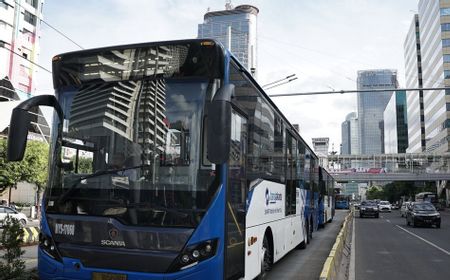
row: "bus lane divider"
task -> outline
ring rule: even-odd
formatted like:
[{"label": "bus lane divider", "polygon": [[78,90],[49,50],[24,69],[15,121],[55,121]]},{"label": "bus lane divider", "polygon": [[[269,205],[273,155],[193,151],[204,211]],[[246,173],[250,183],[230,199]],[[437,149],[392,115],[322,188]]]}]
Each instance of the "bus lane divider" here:
[{"label": "bus lane divider", "polygon": [[346,254],[344,251],[349,249],[351,245],[349,243],[348,236],[352,228],[353,220],[353,211],[352,209],[345,218],[341,229],[338,234],[334,244],[323,266],[319,279],[324,280],[336,279],[341,265],[342,256]]},{"label": "bus lane divider", "polygon": [[22,239],[23,241],[23,245],[25,246],[36,243],[39,241],[39,228],[37,227],[27,227],[23,228],[23,230],[24,234]]}]

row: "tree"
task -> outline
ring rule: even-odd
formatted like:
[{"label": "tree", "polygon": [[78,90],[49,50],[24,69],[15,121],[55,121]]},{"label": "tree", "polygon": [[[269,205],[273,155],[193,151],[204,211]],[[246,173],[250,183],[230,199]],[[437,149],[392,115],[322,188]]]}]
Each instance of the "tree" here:
[{"label": "tree", "polygon": [[[93,159],[79,156],[78,161],[78,173],[83,173],[87,174],[88,173],[92,173],[92,169]],[[74,164],[76,160],[76,158],[74,155],[71,159],[71,160]]]},{"label": "tree", "polygon": [[374,185],[373,187],[371,187],[367,190],[366,195],[368,200],[378,199],[382,199],[384,194],[383,195],[383,190],[375,186]]},{"label": "tree", "polygon": [[48,144],[38,141],[28,141],[24,159],[18,162],[8,162],[6,158],[7,152],[7,141],[4,139],[0,139],[0,193],[4,192],[7,188],[15,187],[19,181],[25,181],[37,185],[37,191],[40,192],[45,187],[47,180],[48,156]]},{"label": "tree", "polygon": [[3,232],[0,238],[0,246],[4,248],[4,253],[0,260],[0,279],[29,279],[25,272],[25,262],[19,258],[25,253],[20,247],[23,241],[23,230],[18,220],[11,217],[7,217],[4,222],[3,227]]}]

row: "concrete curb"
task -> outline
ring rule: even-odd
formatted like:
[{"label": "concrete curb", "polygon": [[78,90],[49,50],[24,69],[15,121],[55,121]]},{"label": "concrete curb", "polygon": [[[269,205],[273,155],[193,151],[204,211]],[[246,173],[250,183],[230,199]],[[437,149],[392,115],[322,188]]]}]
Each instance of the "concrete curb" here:
[{"label": "concrete curb", "polygon": [[349,225],[353,218],[353,211],[350,211],[344,220],[342,227],[330,252],[325,262],[319,278],[321,280],[325,280],[336,279],[337,274],[341,259],[344,247],[346,244],[347,237],[349,233],[349,229],[350,229]]}]

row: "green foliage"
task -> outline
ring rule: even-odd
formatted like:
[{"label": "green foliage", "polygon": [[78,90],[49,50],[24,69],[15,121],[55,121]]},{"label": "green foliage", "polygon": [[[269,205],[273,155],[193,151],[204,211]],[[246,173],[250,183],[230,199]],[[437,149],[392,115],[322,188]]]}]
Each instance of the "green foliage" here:
[{"label": "green foliage", "polygon": [[0,257],[0,279],[30,279],[25,271],[25,261],[19,258],[25,253],[20,246],[21,246],[24,233],[19,221],[16,219],[11,217],[7,217],[4,221],[3,226],[3,232],[0,238],[0,246],[3,247],[4,254]]},{"label": "green foliage", "polygon": [[[88,158],[82,157],[80,156],[78,160],[78,173],[87,174],[93,173],[92,172],[92,168],[93,160],[92,158]],[[75,157],[74,155],[71,159],[71,160],[75,165]]]},{"label": "green foliage", "polygon": [[18,162],[9,162],[6,160],[7,148],[7,143],[6,139],[0,139],[0,193],[4,192],[8,187],[15,186],[18,182],[23,181],[36,184],[39,191],[45,187],[47,180],[48,156],[48,146],[46,143],[38,141],[28,141],[24,159]]},{"label": "green foliage", "polygon": [[371,200],[376,199],[382,199],[383,195],[383,190],[382,190],[377,187],[372,187],[368,189],[366,193],[367,199]]},{"label": "green foliage", "polygon": [[366,194],[368,199],[374,199],[387,200],[392,203],[398,201],[403,197],[410,198],[414,198],[416,193],[428,191],[431,192],[436,192],[436,187],[433,182],[429,182],[421,184],[414,182],[394,182],[388,184],[381,188],[377,187],[372,187],[368,189]]}]

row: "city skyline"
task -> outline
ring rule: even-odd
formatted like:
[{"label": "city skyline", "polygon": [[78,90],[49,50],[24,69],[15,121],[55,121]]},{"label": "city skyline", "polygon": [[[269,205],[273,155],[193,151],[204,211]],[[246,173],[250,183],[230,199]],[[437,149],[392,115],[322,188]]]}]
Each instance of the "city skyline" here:
[{"label": "city skyline", "polygon": [[[253,1],[232,1],[233,6],[248,4],[256,6],[260,11],[258,15],[258,83],[264,84],[296,72],[299,79],[292,83],[269,90],[269,94],[292,92],[319,91],[334,89],[355,89],[356,71],[363,69],[388,68],[398,69],[400,85],[403,85],[403,41],[413,14],[410,10],[417,9],[417,1],[362,1],[358,3],[347,1],[336,3],[317,1],[313,3],[276,3]],[[135,5],[127,5],[121,1],[88,3],[81,7],[65,1],[49,1],[44,4],[45,20],[62,31],[73,40],[85,48],[140,42],[190,38],[196,38],[198,25],[207,10],[223,10],[225,1],[175,1],[171,2],[135,1]],[[311,147],[313,137],[330,137],[330,142],[338,151],[341,140],[340,124],[348,113],[356,110],[356,94],[340,95],[272,98],[273,100],[289,120],[300,125],[300,132]],[[44,25],[43,30],[40,64],[49,70],[52,55],[80,49],[77,46]],[[48,94],[53,92],[50,74],[40,70],[36,94]],[[146,17],[154,17],[159,28],[136,28],[143,25]],[[294,15],[287,16],[283,22],[279,21],[279,14]],[[375,23],[380,16],[384,18],[383,22]],[[324,21],[319,18],[332,19]],[[96,18],[95,23],[90,18]]]}]

